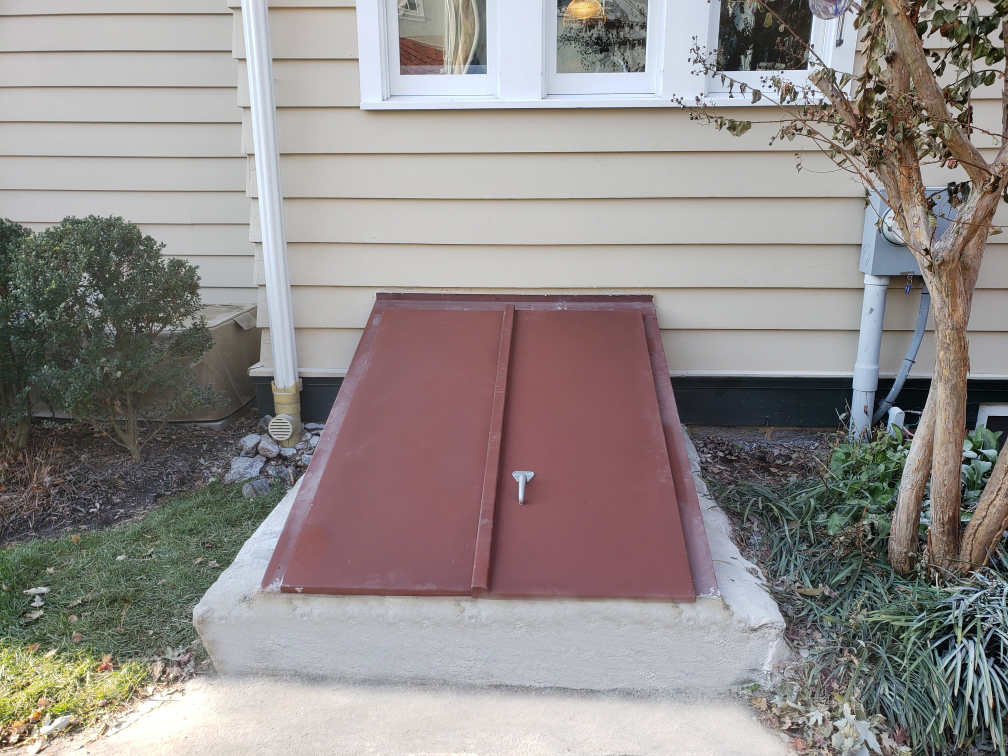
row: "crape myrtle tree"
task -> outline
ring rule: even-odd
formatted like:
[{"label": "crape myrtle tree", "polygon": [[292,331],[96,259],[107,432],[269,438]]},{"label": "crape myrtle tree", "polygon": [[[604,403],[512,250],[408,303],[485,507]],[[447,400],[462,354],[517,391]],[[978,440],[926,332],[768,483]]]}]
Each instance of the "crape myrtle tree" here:
[{"label": "crape myrtle tree", "polygon": [[[929,567],[942,571],[970,570],[986,563],[1008,525],[1008,453],[1000,454],[964,535],[961,531],[961,458],[966,420],[966,387],[969,364],[967,329],[974,290],[989,236],[1000,232],[993,220],[1001,200],[1008,201],[1008,78],[1006,72],[1008,0],[861,0],[852,7],[859,36],[860,72],[850,75],[828,68],[797,32],[808,60],[809,84],[797,84],[769,71],[757,89],[734,81],[719,63],[719,53],[695,47],[693,61],[701,73],[722,76],[740,95],[756,101],[768,97],[780,107],[770,119],[775,139],[805,138],[821,149],[840,167],[886,197],[902,235],[916,259],[932,299],[936,358],[930,390],[903,472],[889,540],[889,558],[895,570],[906,574],[918,564],[921,505],[929,480],[931,509],[924,560]],[[957,169],[947,191],[956,216],[945,232],[937,235],[936,200],[926,192],[921,167],[931,165]],[[728,119],[699,99],[692,107],[692,117],[741,136],[754,121]],[[973,98],[982,89],[1000,100],[1001,123],[987,128],[974,120]],[[769,25],[790,29],[776,7],[780,0],[741,0],[756,5]]]},{"label": "crape myrtle tree", "polygon": [[[201,314],[198,269],[184,260],[161,256],[165,245],[142,233],[137,226],[120,218],[90,216],[80,219],[69,216],[58,225],[26,238],[24,258],[11,277],[28,313],[32,330],[45,347],[45,362],[36,372],[37,383],[54,404],[74,417],[111,431],[110,436],[129,451],[134,461],[140,460],[143,446],[154,437],[168,419],[214,403],[217,397],[213,389],[198,386],[190,368],[210,347],[213,339]],[[149,422],[145,433],[140,420]]]}]

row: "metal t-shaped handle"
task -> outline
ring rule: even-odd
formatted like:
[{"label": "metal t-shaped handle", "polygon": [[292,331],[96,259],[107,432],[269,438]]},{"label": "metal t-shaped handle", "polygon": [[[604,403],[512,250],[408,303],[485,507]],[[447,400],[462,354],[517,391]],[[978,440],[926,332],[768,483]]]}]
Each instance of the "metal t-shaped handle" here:
[{"label": "metal t-shaped handle", "polygon": [[518,483],[518,501],[519,505],[524,505],[525,485],[534,478],[534,473],[531,471],[514,471],[512,474],[515,479]]}]

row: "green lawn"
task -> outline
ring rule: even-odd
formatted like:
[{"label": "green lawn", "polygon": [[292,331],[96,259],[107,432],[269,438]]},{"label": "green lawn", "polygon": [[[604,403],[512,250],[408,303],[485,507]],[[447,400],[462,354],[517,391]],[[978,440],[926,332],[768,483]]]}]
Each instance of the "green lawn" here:
[{"label": "green lawn", "polygon": [[[0,735],[6,735],[11,722],[28,718],[41,697],[52,701],[47,710],[53,718],[70,713],[86,724],[124,703],[149,681],[154,659],[191,646],[197,637],[192,624],[192,608],[283,494],[282,488],[252,501],[243,499],[239,486],[211,485],[173,499],[134,522],[91,533],[23,543],[0,550]],[[42,607],[31,607],[34,597],[24,594],[25,589],[47,587]],[[202,649],[195,649],[195,661],[204,659]]]}]

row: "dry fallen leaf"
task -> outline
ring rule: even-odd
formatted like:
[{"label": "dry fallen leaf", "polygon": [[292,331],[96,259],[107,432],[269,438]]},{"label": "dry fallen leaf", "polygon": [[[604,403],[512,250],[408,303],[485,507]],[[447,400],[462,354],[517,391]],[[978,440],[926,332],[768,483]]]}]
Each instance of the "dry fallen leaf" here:
[{"label": "dry fallen leaf", "polygon": [[44,606],[44,601],[41,595],[35,595],[34,599],[30,606],[35,607],[39,607]]},{"label": "dry fallen leaf", "polygon": [[111,671],[113,668],[113,663],[111,654],[105,654],[102,661],[98,667],[98,671],[101,672]]},{"label": "dry fallen leaf", "polygon": [[70,614],[68,618],[68,622],[71,624],[76,623],[78,618],[76,614]]},{"label": "dry fallen leaf", "polygon": [[40,609],[39,610],[28,612],[25,616],[26,620],[33,621],[44,615],[44,610]]},{"label": "dry fallen leaf", "polygon": [[24,590],[23,592],[25,595],[32,596],[49,593],[50,588],[42,586],[40,587],[32,588]]},{"label": "dry fallen leaf", "polygon": [[48,567],[46,571],[48,575],[49,574],[54,574],[57,568],[53,567]]},{"label": "dry fallen leaf", "polygon": [[207,565],[208,567],[213,568],[219,567],[219,563],[215,560],[211,560]]},{"label": "dry fallen leaf", "polygon": [[756,697],[752,698],[751,703],[757,710],[765,712],[768,710],[768,703],[766,698],[761,696]]},{"label": "dry fallen leaf", "polygon": [[159,659],[153,666],[151,672],[152,679],[156,681],[160,679],[165,667],[164,662]]},{"label": "dry fallen leaf", "polygon": [[34,643],[28,647],[28,651],[30,652],[34,652],[35,651],[40,647],[40,643]]},{"label": "dry fallen leaf", "polygon": [[42,710],[49,707],[51,704],[51,700],[45,697],[42,697],[38,699],[36,706],[37,709]]},{"label": "dry fallen leaf", "polygon": [[6,583],[2,583],[4,584],[0,584],[0,586],[4,592],[10,592],[11,589],[8,587]]},{"label": "dry fallen leaf", "polygon": [[73,543],[79,543],[81,537],[80,534],[72,534],[69,538],[69,540]]},{"label": "dry fallen leaf", "polygon": [[158,581],[157,580],[157,585],[164,585],[167,581],[166,579],[162,579]]},{"label": "dry fallen leaf", "polygon": [[72,634],[72,642],[77,643],[84,639],[82,638],[84,637],[81,633],[74,631]]},{"label": "dry fallen leaf", "polygon": [[116,557],[116,561],[122,561],[126,559],[126,555],[124,554],[123,554]]},{"label": "dry fallen leaf", "polygon": [[198,557],[200,558],[195,559],[194,564],[199,564],[203,561],[203,557]]},{"label": "dry fallen leaf", "polygon": [[56,655],[58,649],[54,648],[45,653],[43,658],[51,658]]},{"label": "dry fallen leaf", "polygon": [[807,745],[804,739],[799,737],[795,737],[792,741],[792,747],[797,751],[802,751],[807,749]]},{"label": "dry fallen leaf", "polygon": [[35,710],[29,715],[28,720],[30,722],[36,722],[41,719],[42,711]]}]

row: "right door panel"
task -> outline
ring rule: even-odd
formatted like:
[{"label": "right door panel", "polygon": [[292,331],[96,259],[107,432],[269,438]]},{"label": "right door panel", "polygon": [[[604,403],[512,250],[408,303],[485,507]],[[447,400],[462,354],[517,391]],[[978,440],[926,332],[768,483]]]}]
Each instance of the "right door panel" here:
[{"label": "right door panel", "polygon": [[[494,530],[490,593],[502,596],[555,595],[559,596],[653,598],[693,600],[694,594],[641,314],[630,310],[542,310],[516,309]],[[532,471],[535,477],[527,485],[524,505],[518,504],[518,485],[512,471]]]}]

